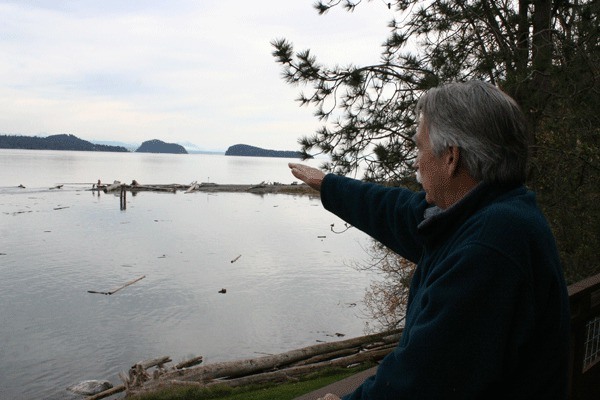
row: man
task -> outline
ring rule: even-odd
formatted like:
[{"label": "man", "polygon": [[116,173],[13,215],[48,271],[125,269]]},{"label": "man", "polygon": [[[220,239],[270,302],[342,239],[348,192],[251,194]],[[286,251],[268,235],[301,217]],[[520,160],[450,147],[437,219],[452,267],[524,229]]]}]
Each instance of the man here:
[{"label": "man", "polygon": [[417,149],[415,167],[424,191],[417,193],[401,188],[390,188],[322,172],[300,164],[289,164],[294,176],[320,191],[324,207],[418,265],[411,283],[404,329],[399,345],[381,361],[376,373],[343,399],[566,399],[567,388],[568,343],[569,321],[568,297],[554,238],[531,193],[523,186],[526,175],[528,139],[524,117],[514,100],[492,85],[479,81],[445,85],[428,91],[417,103],[418,131],[414,138]]}]

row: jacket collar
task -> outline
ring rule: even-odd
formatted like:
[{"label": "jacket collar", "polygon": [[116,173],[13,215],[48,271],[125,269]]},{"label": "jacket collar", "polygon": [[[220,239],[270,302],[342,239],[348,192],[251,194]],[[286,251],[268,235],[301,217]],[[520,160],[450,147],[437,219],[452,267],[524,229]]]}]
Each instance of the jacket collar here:
[{"label": "jacket collar", "polygon": [[470,217],[489,204],[494,202],[505,194],[515,189],[520,188],[524,193],[525,189],[521,184],[498,184],[483,182],[475,187],[460,200],[447,209],[443,210],[436,206],[431,206],[425,209],[423,214],[423,218],[417,227],[417,231],[425,246],[434,246],[445,239],[460,226]]}]

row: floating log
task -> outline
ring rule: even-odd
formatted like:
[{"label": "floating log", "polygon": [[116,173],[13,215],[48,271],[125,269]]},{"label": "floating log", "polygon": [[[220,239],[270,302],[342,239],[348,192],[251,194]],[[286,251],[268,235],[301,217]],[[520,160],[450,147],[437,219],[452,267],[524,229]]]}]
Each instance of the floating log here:
[{"label": "floating log", "polygon": [[219,184],[208,182],[185,184],[148,184],[142,185],[137,182],[128,185],[116,180],[113,184],[108,185],[99,183],[92,186],[91,191],[102,190],[105,192],[113,191],[119,188],[133,192],[148,191],[170,192],[175,194],[178,190],[182,190],[187,193],[200,192],[207,192],[211,193],[218,192],[244,192],[257,194],[272,193],[279,193],[305,195],[313,195],[318,196],[319,192],[311,188],[305,184],[278,184],[280,183],[255,185],[249,184]]},{"label": "floating log", "polygon": [[136,279],[132,280],[113,290],[108,292],[108,295],[111,295],[119,291],[124,288],[133,284],[145,278],[145,275],[142,275],[142,276]]},{"label": "floating log", "polygon": [[198,190],[198,189],[200,185],[197,184],[197,181],[195,181],[191,183],[189,187],[185,192],[186,193],[190,193],[194,191]]},{"label": "floating log", "polygon": [[120,181],[116,181],[116,179],[113,183],[105,187],[104,190],[106,192],[110,192],[115,190],[121,187],[122,185]]},{"label": "floating log", "polygon": [[145,275],[140,276],[142,277],[137,278],[126,283],[110,291],[105,292],[89,290],[88,289],[88,293],[97,294],[111,295],[119,291],[124,288],[133,284],[139,281],[144,278],[145,278]]},{"label": "floating log", "polygon": [[144,191],[165,192],[176,193],[177,189],[181,188],[179,184],[174,186],[170,185],[137,185],[135,186],[124,186],[125,189],[134,192]]}]

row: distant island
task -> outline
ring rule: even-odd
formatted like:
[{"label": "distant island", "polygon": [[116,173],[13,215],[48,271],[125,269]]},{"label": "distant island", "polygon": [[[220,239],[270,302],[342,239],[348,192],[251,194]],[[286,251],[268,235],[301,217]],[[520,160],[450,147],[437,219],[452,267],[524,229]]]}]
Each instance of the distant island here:
[{"label": "distant island", "polygon": [[187,150],[182,146],[178,144],[174,143],[167,143],[157,139],[146,141],[141,144],[141,146],[134,152],[149,153],[158,153],[181,154],[188,154]]},{"label": "distant island", "polygon": [[273,150],[265,149],[244,144],[235,144],[237,145],[230,146],[225,153],[226,156],[241,156],[264,157],[269,157],[292,158],[304,158],[302,153],[298,151],[289,151]]},{"label": "distant island", "polygon": [[46,137],[11,135],[0,135],[0,148],[9,149],[53,150],[89,151],[116,152],[129,152],[125,147],[96,144],[83,140],[71,134],[58,134]]},{"label": "distant island", "polygon": [[[156,139],[145,141],[134,151],[131,145],[127,148],[119,142],[113,142],[115,145],[94,143],[81,139],[71,134],[57,134],[44,137],[16,135],[0,135],[0,149],[54,150],[73,151],[127,152],[180,154],[199,153],[222,154],[222,152],[210,152],[187,150],[184,146],[177,143],[169,143]],[[304,159],[307,158],[301,151],[287,151],[266,149],[245,144],[237,144],[229,147],[224,154],[229,156],[271,157]]]}]

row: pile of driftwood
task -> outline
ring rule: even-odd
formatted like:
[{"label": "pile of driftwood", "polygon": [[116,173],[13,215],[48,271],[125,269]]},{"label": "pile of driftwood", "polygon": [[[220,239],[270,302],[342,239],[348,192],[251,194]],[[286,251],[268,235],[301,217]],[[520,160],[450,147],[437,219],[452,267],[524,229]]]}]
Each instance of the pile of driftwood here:
[{"label": "pile of driftwood", "polygon": [[99,181],[97,184],[93,184],[91,190],[94,191],[102,191],[106,193],[114,193],[119,192],[123,193],[127,191],[134,193],[143,191],[176,193],[178,191],[184,191],[184,193],[203,192],[245,192],[261,194],[266,193],[310,194],[314,195],[319,193],[305,184],[290,183],[292,184],[284,184],[276,182],[262,182],[258,184],[219,184],[207,182],[199,183],[195,181],[189,184],[141,184],[134,179],[130,184],[123,183],[119,181],[115,181],[111,184],[105,184]]},{"label": "pile of driftwood", "polygon": [[[390,332],[327,343],[323,343],[284,353],[252,359],[223,362],[187,368],[180,365],[170,369],[163,367],[170,357],[165,357],[134,365],[127,376],[123,372],[120,377],[123,382],[121,391],[125,390],[128,396],[153,392],[162,388],[180,385],[207,387],[216,385],[241,386],[251,384],[296,381],[301,377],[327,367],[346,367],[358,365],[367,362],[378,362],[396,346],[401,334],[401,329]],[[154,366],[158,367],[151,373],[146,370]],[[91,397],[96,400],[102,397]]]},{"label": "pile of driftwood", "polygon": [[[173,362],[169,356],[159,358],[141,361],[132,366],[128,373],[122,372],[118,375],[123,384],[113,387],[92,396],[87,397],[86,400],[98,400],[126,391],[131,387],[137,387],[143,385],[143,383],[151,379],[157,379],[160,375],[169,370],[164,365]],[[185,369],[202,363],[203,356],[198,356],[182,362],[170,367],[170,371],[180,371]],[[155,366],[156,367],[151,377],[147,371]]]},{"label": "pile of driftwood", "polygon": [[[114,192],[127,191],[135,192],[138,191],[149,191],[170,192],[174,193],[178,190],[188,190],[192,185],[172,184],[148,185],[143,185],[134,180],[129,185],[116,180],[110,184],[103,184],[99,180],[97,184],[92,184],[92,191],[102,191],[106,193]],[[191,184],[195,186],[195,182]]]}]

